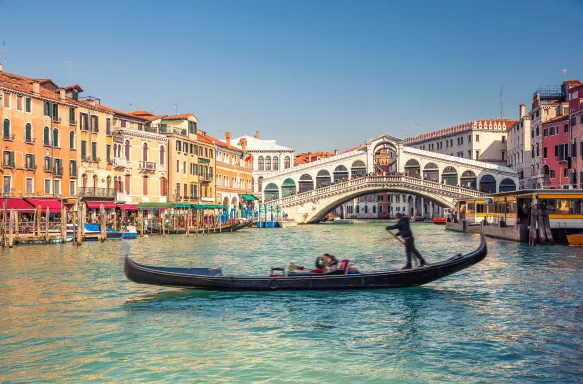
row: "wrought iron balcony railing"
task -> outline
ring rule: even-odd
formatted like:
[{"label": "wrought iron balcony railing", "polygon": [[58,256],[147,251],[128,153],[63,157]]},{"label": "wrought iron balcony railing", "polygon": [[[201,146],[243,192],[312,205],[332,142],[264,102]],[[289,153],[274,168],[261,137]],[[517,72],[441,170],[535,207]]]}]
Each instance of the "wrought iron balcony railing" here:
[{"label": "wrought iron balcony railing", "polygon": [[148,161],[140,161],[138,165],[139,169],[151,170],[153,171],[157,169],[157,163]]},{"label": "wrought iron balcony railing", "polygon": [[80,187],[79,190],[79,195],[81,196],[94,197],[106,197],[115,198],[116,196],[116,190],[112,188],[107,188],[85,187]]}]

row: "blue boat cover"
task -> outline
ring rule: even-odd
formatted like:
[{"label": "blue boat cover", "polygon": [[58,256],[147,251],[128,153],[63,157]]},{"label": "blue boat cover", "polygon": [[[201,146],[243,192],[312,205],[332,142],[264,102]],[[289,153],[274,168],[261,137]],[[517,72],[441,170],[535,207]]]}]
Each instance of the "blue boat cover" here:
[{"label": "blue boat cover", "polygon": [[90,231],[100,231],[100,226],[97,224],[84,224],[85,230]]}]

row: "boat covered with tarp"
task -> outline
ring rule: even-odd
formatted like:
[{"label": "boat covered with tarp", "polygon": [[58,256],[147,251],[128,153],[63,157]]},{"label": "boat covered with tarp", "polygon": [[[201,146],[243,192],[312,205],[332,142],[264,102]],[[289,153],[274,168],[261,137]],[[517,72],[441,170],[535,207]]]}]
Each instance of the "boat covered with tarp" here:
[{"label": "boat covered with tarp", "polygon": [[392,269],[386,270],[363,272],[355,271],[348,260],[343,260],[338,269],[329,272],[319,273],[314,270],[310,271],[291,272],[281,268],[272,268],[271,275],[261,276],[225,275],[221,268],[189,268],[161,267],[145,265],[135,262],[126,254],[124,262],[124,273],[127,279],[136,283],[161,286],[196,289],[223,291],[255,291],[300,290],[353,289],[368,289],[391,288],[418,286],[429,283],[465,269],[474,265],[484,259],[487,254],[487,247],[483,234],[478,248],[467,254],[459,254],[445,260],[414,269],[396,270]]}]

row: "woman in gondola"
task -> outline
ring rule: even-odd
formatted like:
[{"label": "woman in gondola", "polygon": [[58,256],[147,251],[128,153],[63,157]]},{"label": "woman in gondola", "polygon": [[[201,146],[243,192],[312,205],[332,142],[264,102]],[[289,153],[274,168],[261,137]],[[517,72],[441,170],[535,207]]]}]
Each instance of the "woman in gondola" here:
[{"label": "woman in gondola", "polygon": [[330,272],[336,270],[338,267],[338,261],[335,256],[325,253],[324,256],[326,262],[325,269],[326,272]]}]

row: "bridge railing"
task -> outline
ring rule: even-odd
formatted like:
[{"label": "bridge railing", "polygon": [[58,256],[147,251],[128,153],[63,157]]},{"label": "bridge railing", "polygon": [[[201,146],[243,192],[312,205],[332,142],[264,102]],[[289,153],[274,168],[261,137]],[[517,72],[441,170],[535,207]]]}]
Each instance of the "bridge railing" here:
[{"label": "bridge railing", "polygon": [[389,182],[405,184],[406,185],[416,185],[427,188],[444,191],[455,194],[461,197],[482,197],[486,195],[481,192],[463,187],[450,185],[416,178],[408,176],[398,175],[390,176],[368,176],[356,178],[304,192],[285,197],[280,199],[269,201],[267,202],[276,205],[283,205],[300,200],[309,199],[329,194],[333,192],[360,185],[369,184],[381,184]]}]

